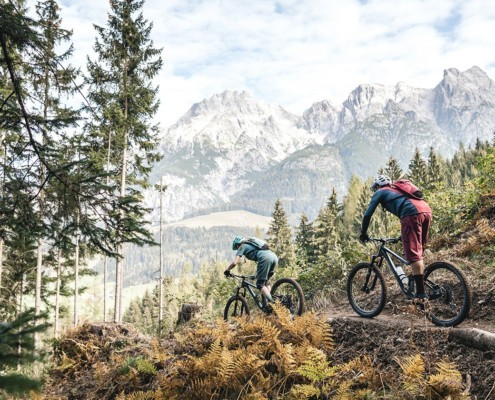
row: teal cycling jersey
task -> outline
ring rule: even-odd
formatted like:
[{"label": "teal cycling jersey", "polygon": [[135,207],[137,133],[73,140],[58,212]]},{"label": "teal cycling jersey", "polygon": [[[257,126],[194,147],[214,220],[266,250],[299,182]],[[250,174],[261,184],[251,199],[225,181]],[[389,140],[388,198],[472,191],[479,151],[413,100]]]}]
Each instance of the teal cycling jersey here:
[{"label": "teal cycling jersey", "polygon": [[258,261],[258,252],[263,250],[260,250],[256,247],[248,243],[242,243],[240,247],[238,249],[236,255],[240,257],[244,256],[248,259],[252,261]]}]

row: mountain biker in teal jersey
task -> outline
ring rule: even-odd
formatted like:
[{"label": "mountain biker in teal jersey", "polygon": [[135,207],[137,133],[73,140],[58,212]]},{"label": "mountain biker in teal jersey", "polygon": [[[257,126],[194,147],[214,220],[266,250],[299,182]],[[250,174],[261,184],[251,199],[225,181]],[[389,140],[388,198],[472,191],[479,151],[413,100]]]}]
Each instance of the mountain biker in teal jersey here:
[{"label": "mountain biker in teal jersey", "polygon": [[366,233],[372,216],[377,206],[380,204],[388,211],[400,218],[401,224],[401,235],[405,256],[412,268],[415,284],[417,298],[425,298],[423,253],[428,237],[428,232],[432,217],[432,212],[428,204],[423,200],[410,197],[392,186],[392,181],[387,175],[378,175],[376,179],[372,182],[371,187],[374,193],[369,205],[363,216],[360,240],[364,242],[370,239]]},{"label": "mountain biker in teal jersey", "polygon": [[249,260],[257,262],[256,281],[257,288],[260,289],[264,297],[269,301],[273,301],[270,291],[271,287],[267,286],[267,281],[273,274],[273,272],[278,263],[278,258],[276,254],[269,250],[268,245],[263,240],[256,238],[245,238],[241,236],[236,236],[233,241],[232,249],[237,251],[235,258],[224,272],[225,276],[230,276],[230,270],[234,268],[240,261],[242,256],[245,256]]}]

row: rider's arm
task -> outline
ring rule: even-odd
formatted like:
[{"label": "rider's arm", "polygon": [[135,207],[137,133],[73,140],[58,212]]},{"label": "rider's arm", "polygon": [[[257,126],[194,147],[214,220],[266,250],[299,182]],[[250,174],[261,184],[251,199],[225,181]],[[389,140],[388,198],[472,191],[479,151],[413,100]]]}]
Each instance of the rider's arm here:
[{"label": "rider's arm", "polygon": [[241,258],[239,255],[237,255],[228,267],[227,270],[231,271],[230,270],[232,269],[240,262]]},{"label": "rider's arm", "polygon": [[362,222],[361,235],[366,234],[371,218],[380,202],[381,196],[380,190],[376,191],[378,192],[375,192],[366,211],[365,211]]}]

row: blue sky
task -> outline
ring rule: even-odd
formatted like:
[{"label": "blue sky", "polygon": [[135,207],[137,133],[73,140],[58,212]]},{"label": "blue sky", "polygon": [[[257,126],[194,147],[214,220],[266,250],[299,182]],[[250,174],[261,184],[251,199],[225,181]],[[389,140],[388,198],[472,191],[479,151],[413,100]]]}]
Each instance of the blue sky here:
[{"label": "blue sky", "polygon": [[[315,102],[325,99],[335,104],[341,104],[359,83],[379,83],[392,85],[400,81],[415,87],[433,88],[442,78],[444,69],[453,67],[463,71],[476,64],[495,80],[495,1],[486,0],[185,0],[145,0],[144,16],[154,24],[152,35],[155,45],[163,48],[164,67],[156,82],[160,87],[161,106],[158,118],[164,128],[174,123],[195,103],[225,90],[245,90],[258,100],[281,105],[289,111],[300,115]],[[62,0],[62,15],[65,27],[73,29],[76,54],[74,64],[84,66],[87,53],[91,56],[95,35],[92,23],[105,25],[110,3],[99,0]]]}]

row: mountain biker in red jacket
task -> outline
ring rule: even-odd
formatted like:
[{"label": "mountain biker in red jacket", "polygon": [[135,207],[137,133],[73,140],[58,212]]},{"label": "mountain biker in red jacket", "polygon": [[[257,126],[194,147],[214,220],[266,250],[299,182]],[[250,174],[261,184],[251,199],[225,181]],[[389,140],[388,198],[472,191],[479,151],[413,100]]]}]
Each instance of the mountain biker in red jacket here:
[{"label": "mountain biker in red jacket", "polygon": [[372,183],[371,188],[374,192],[369,205],[363,216],[360,240],[365,243],[369,238],[366,233],[372,216],[377,206],[380,204],[388,211],[400,218],[401,226],[401,235],[405,257],[411,265],[415,283],[416,291],[416,298],[422,299],[427,297],[425,293],[424,284],[424,271],[423,254],[424,248],[427,242],[428,232],[432,218],[432,212],[425,200],[409,197],[399,190],[391,186],[392,182],[388,176],[384,175],[378,175]]}]

